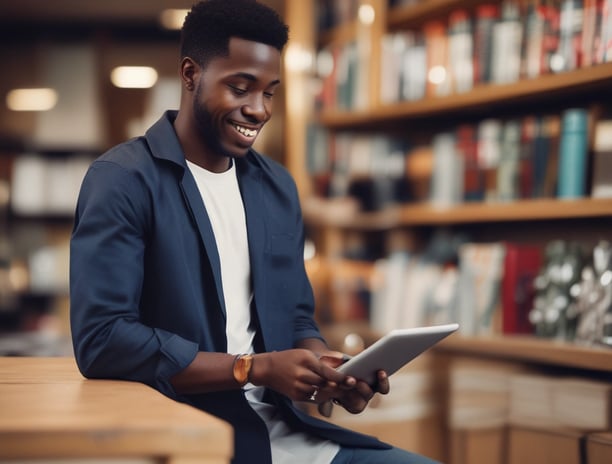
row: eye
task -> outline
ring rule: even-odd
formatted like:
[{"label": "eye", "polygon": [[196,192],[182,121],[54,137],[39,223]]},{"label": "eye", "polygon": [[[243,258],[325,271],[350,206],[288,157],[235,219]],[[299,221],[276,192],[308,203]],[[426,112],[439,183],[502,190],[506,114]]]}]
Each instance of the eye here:
[{"label": "eye", "polygon": [[247,93],[248,90],[234,85],[228,84],[228,86],[235,95],[240,96],[241,96]]},{"label": "eye", "polygon": [[274,93],[272,92],[264,92],[264,96],[269,99],[272,99],[274,97]]}]

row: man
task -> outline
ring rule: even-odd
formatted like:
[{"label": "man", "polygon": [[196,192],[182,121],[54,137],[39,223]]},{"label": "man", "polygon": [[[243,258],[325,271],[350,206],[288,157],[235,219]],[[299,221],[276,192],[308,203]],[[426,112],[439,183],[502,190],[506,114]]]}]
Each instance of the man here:
[{"label": "man", "polygon": [[[287,40],[287,28],[274,11],[251,0],[209,0],[195,5],[187,17],[182,31],[180,73],[182,91],[179,112],[169,111],[141,137],[116,146],[93,163],[82,184],[71,243],[71,319],[75,356],[83,375],[94,378],[117,378],[143,382],[174,398],[227,420],[235,429],[235,463],[430,462],[376,440],[310,417],[295,407],[292,401],[335,402],[354,414],[363,410],[375,392],[368,384],[336,372],[342,354],[328,350],[313,319],[313,297],[303,264],[303,226],[295,185],[286,170],[250,148],[259,132],[271,116],[272,102],[279,85],[281,51]],[[386,394],[390,387],[385,373],[380,371],[376,390]]]}]

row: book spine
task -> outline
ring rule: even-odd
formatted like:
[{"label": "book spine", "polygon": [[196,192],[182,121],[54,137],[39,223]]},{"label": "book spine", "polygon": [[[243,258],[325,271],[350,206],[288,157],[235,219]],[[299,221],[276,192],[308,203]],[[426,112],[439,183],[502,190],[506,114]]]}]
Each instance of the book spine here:
[{"label": "book spine", "polygon": [[476,84],[487,83],[491,81],[491,70],[492,52],[493,34],[494,26],[499,17],[499,8],[497,4],[484,4],[477,7],[475,15],[474,38],[474,80]]},{"label": "book spine", "polygon": [[462,157],[464,166],[463,199],[466,201],[481,201],[484,197],[484,182],[482,178],[482,172],[478,160],[478,154],[475,130],[474,126],[470,124],[464,124],[457,128],[456,133],[456,148],[458,156]]},{"label": "book spine", "polygon": [[524,68],[523,75],[528,78],[536,77],[546,72],[542,65],[543,44],[544,38],[545,20],[541,10],[538,6],[536,0],[529,4],[527,12],[524,49],[525,47]]},{"label": "book spine", "polygon": [[558,5],[553,2],[548,1],[539,7],[539,8],[544,18],[544,35],[543,39],[542,68],[545,74],[553,71],[553,67],[554,59],[556,55],[559,45],[560,14]]},{"label": "book spine", "polygon": [[532,308],[535,295],[534,281],[542,266],[542,252],[538,247],[522,244],[506,243],[506,253],[504,259],[504,267],[502,283],[502,333],[507,334],[528,334],[534,332],[534,328],[529,319],[529,313]]},{"label": "book spine", "polygon": [[427,59],[427,73],[426,96],[432,97],[446,95],[450,93],[450,77],[447,70],[448,62],[448,39],[446,25],[440,21],[430,21],[423,26]]},{"label": "book spine", "polygon": [[560,17],[560,34],[559,47],[555,59],[553,71],[564,71],[576,69],[581,65],[581,53],[582,47],[581,43],[583,20],[582,0],[564,0],[561,8]]},{"label": "book spine", "polygon": [[588,119],[588,114],[586,110],[579,108],[566,110],[563,115],[562,130],[560,148],[559,175],[558,196],[561,198],[575,198],[585,196],[586,192],[587,145]]},{"label": "book spine", "polygon": [[500,164],[499,164],[497,180],[497,193],[499,201],[509,201],[516,200],[519,196],[519,188],[518,184],[520,157],[520,121],[516,120],[510,120],[505,122],[502,135]]},{"label": "book spine", "polygon": [[445,207],[459,203],[463,196],[463,177],[456,174],[463,172],[461,157],[457,155],[455,148],[455,137],[453,133],[440,133],[435,136],[433,141],[434,159],[430,200],[434,206]]},{"label": "book spine", "polygon": [[449,67],[451,75],[452,86],[452,90],[459,93],[466,92],[472,89],[474,80],[473,75],[473,35],[471,22],[467,11],[459,9],[452,12],[449,18]]},{"label": "book spine", "polygon": [[521,58],[523,29],[518,4],[511,0],[505,0],[502,5],[502,20],[495,24],[493,34],[493,40],[492,82],[499,84],[512,83],[518,81],[520,77],[521,67]]},{"label": "book spine", "polygon": [[483,173],[484,191],[484,199],[487,201],[493,201],[497,200],[497,173],[501,156],[501,141],[502,121],[495,119],[485,119],[478,126],[478,131],[477,154],[481,172]]},{"label": "book spine", "polygon": [[535,116],[528,116],[522,119],[521,126],[520,159],[519,160],[519,198],[530,198],[534,196],[534,146],[536,137],[537,125],[537,121]]}]

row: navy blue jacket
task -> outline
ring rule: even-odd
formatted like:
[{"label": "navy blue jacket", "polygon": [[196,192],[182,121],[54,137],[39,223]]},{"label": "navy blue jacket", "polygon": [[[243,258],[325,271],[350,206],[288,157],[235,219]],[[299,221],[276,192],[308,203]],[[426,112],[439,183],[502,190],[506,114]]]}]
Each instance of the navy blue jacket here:
[{"label": "navy blue jacket", "polygon": [[[211,225],[194,179],[189,170],[172,124],[177,113],[168,111],[145,135],[117,146],[98,158],[91,166],[82,184],[71,242],[70,272],[71,326],[75,355],[80,370],[86,377],[122,379],[143,382],[178,401],[185,402],[230,422],[235,430],[235,463],[270,462],[269,439],[265,425],[248,404],[241,390],[192,395],[177,395],[169,379],[190,364],[198,351],[224,352],[228,349],[225,331],[225,309],[218,254]],[[251,150],[245,158],[235,160],[246,216],[256,317],[259,323],[259,334],[265,351],[290,349],[301,339],[321,336],[313,318],[313,296],[303,263],[303,225],[296,188],[291,177],[283,167]],[[376,439],[349,431],[311,417],[296,409],[288,398],[271,391],[269,398],[280,407],[288,423],[295,427],[349,446],[388,447]]]}]

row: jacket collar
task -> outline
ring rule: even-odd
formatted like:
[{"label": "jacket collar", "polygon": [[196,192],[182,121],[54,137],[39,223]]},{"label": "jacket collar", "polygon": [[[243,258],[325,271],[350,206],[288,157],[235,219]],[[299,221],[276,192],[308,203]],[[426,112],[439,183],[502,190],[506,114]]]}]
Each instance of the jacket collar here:
[{"label": "jacket collar", "polygon": [[[166,111],[160,119],[146,131],[145,136],[152,154],[156,158],[170,161],[182,167],[183,171],[180,181],[180,187],[188,210],[197,227],[211,266],[221,309],[225,317],[226,311],[221,280],[220,261],[211,223],[200,193],[194,178],[187,166],[184,154],[173,126],[178,111]],[[264,195],[261,181],[262,171],[258,157],[252,149],[245,158],[233,158],[236,165],[239,185],[245,210],[253,289],[255,295],[257,288],[263,288],[263,277],[262,272],[266,225],[264,217],[265,207]]]}]

